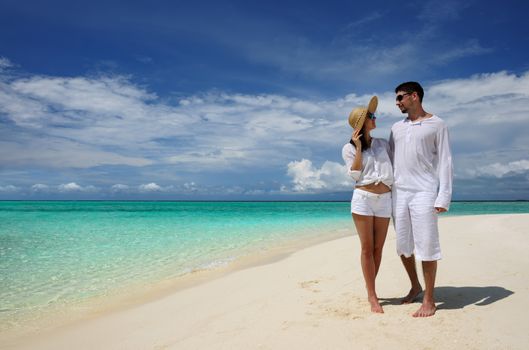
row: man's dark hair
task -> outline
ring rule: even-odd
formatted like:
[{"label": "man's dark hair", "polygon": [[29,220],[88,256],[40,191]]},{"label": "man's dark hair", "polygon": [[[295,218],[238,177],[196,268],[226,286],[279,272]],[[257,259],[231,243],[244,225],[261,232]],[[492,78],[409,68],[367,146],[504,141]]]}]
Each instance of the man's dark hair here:
[{"label": "man's dark hair", "polygon": [[403,91],[407,93],[411,93],[415,92],[418,94],[420,102],[422,103],[423,98],[424,94],[424,91],[421,85],[417,82],[405,82],[396,87],[395,92],[396,93],[400,92],[398,91]]}]

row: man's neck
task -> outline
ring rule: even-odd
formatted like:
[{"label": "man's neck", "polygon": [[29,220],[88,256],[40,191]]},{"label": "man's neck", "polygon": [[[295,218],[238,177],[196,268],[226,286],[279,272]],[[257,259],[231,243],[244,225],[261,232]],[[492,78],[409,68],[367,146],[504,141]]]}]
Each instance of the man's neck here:
[{"label": "man's neck", "polygon": [[425,111],[421,108],[417,109],[419,110],[414,111],[410,111],[408,114],[408,119],[411,121],[415,121],[425,119],[429,117],[431,115]]}]

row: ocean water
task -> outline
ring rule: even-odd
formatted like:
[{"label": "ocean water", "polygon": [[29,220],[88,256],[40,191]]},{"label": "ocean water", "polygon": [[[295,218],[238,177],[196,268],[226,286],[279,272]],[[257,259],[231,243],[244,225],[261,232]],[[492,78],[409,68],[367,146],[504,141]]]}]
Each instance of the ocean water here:
[{"label": "ocean water", "polygon": [[61,201],[57,202],[0,202],[0,329],[19,325],[29,320],[37,319],[47,312],[73,306],[91,298],[103,297],[119,290],[128,290],[175,278],[195,270],[216,268],[245,255],[263,251],[296,241],[317,238],[322,235],[342,235],[352,232],[352,224],[343,203],[275,202],[80,202]]},{"label": "ocean water", "polygon": [[[104,297],[117,291],[146,286],[162,281],[174,279],[193,271],[218,267],[243,256],[304,240],[332,238],[354,233],[348,202],[154,202],[6,201],[0,204],[0,330],[18,326],[29,320],[37,319],[51,311],[71,307],[91,299]],[[452,204],[450,215],[505,213],[529,213],[529,202],[457,202]]]}]

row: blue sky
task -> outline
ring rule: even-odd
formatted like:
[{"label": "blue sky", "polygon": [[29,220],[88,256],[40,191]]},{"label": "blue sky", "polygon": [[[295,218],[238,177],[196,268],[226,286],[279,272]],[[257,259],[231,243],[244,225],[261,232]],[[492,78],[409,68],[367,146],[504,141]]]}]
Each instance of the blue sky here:
[{"label": "blue sky", "polygon": [[191,3],[168,1],[101,2],[4,0],[0,4],[0,199],[349,199],[352,184],[345,174],[340,150],[351,134],[346,119],[351,108],[367,103],[373,93],[380,97],[378,126],[373,135],[388,138],[391,125],[403,117],[394,104],[393,87],[404,81],[417,80],[426,88],[424,108],[446,120],[450,129],[455,168],[454,199],[529,199],[529,46],[527,16],[529,5],[521,1],[470,1],[463,4],[456,1],[361,2],[341,1],[311,2],[198,1]]}]

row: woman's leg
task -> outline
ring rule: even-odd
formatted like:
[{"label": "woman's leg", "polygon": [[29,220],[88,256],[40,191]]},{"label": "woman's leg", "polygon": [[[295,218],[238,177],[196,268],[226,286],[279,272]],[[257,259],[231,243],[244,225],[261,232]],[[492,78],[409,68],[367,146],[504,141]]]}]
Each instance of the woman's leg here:
[{"label": "woman's leg", "polygon": [[375,288],[375,281],[376,271],[374,255],[375,236],[374,231],[374,216],[366,216],[353,213],[352,215],[355,223],[356,228],[361,244],[361,264],[366,286],[369,301],[371,305],[371,312],[383,313],[383,310],[378,301]]},{"label": "woman's leg", "polygon": [[390,219],[391,218],[374,217],[374,252],[375,276],[376,277],[378,273],[382,258],[383,247],[385,242],[389,225]]}]

